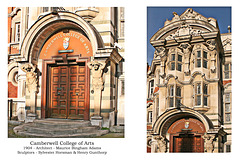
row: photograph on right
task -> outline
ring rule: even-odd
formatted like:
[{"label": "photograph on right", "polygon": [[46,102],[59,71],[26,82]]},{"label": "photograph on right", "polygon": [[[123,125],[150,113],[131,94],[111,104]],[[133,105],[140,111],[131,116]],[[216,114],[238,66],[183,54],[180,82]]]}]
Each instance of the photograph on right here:
[{"label": "photograph on right", "polygon": [[231,7],[147,7],[147,106],[147,153],[197,152],[208,153],[220,153],[231,152],[232,138],[232,56]]}]

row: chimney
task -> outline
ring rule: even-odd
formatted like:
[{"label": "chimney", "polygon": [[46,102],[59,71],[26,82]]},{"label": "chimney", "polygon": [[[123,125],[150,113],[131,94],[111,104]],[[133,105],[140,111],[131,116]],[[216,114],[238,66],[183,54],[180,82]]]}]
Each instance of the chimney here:
[{"label": "chimney", "polygon": [[231,31],[231,27],[229,25],[228,27],[228,33],[232,32]]}]

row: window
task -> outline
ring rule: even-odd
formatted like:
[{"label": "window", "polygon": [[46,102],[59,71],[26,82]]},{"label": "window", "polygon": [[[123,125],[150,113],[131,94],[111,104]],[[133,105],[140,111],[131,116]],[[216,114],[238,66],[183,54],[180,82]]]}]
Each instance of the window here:
[{"label": "window", "polygon": [[225,64],[224,67],[224,78],[226,79],[230,79],[231,77],[231,72],[232,68],[231,63],[227,63],[229,64]]},{"label": "window", "polygon": [[225,118],[226,122],[230,122],[231,121],[230,117],[230,113],[225,113]]},{"label": "window", "polygon": [[59,9],[59,7],[42,7],[42,12],[51,12]]},{"label": "window", "polygon": [[226,152],[231,152],[231,145],[226,145]]},{"label": "window", "polygon": [[18,22],[19,23],[15,23],[15,42],[19,42],[20,40],[20,23]]},{"label": "window", "polygon": [[121,88],[121,95],[124,95],[125,93],[125,83],[123,79],[121,82],[122,83]]},{"label": "window", "polygon": [[124,8],[125,7],[120,7],[120,37],[124,37],[124,30],[125,18],[124,11],[125,13]]},{"label": "window", "polygon": [[227,103],[225,105],[225,112],[230,112],[230,105],[231,104]]},{"label": "window", "polygon": [[183,59],[182,55],[173,53],[173,54],[170,55],[169,66],[170,70],[173,70],[182,71],[182,59]]},{"label": "window", "polygon": [[226,93],[225,96],[225,102],[230,102],[230,93]]},{"label": "window", "polygon": [[43,12],[48,12],[49,11],[49,7],[43,7]]},{"label": "window", "polygon": [[202,82],[198,82],[200,83],[196,83],[195,88],[195,105],[198,106],[202,106],[200,105],[207,106],[208,106],[208,85]]},{"label": "window", "polygon": [[231,100],[230,93],[225,93],[225,111],[224,109],[225,113],[225,122],[231,122]]},{"label": "window", "polygon": [[149,83],[149,97],[151,97],[153,93],[154,85],[154,80],[151,80]]},{"label": "window", "polygon": [[199,51],[196,51],[195,62],[195,64],[196,62],[195,67],[199,68],[202,67],[207,69],[208,67],[208,53],[206,51],[202,50],[198,50]]},{"label": "window", "polygon": [[151,123],[152,123],[152,111],[149,111],[148,114],[148,122]]},{"label": "window", "polygon": [[175,107],[173,106],[177,107],[180,107],[181,105],[181,101],[182,97],[181,88],[180,86],[172,85],[170,85],[169,88],[168,104],[170,104],[167,106],[171,107]]}]

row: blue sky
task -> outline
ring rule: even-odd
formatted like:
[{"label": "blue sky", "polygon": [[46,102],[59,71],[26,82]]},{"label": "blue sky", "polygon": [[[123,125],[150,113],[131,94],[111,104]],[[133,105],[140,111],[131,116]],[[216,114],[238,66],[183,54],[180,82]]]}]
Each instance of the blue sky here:
[{"label": "blue sky", "polygon": [[228,31],[228,26],[232,26],[231,23],[231,7],[148,7],[147,10],[147,61],[150,66],[152,64],[151,63],[155,49],[153,48],[149,42],[150,38],[161,28],[164,26],[164,21],[165,23],[166,19],[170,20],[174,17],[172,13],[175,12],[179,15],[181,15],[187,8],[191,8],[195,11],[204,16],[207,18],[211,17],[216,19],[221,33],[227,33]]}]

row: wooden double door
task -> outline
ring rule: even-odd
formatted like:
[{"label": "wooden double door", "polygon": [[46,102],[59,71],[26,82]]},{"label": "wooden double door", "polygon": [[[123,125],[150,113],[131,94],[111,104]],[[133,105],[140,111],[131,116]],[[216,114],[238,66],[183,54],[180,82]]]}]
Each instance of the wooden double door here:
[{"label": "wooden double door", "polygon": [[62,65],[58,66],[54,65],[48,67],[48,75],[49,79],[48,86],[48,90],[47,88],[49,94],[48,99],[48,109],[47,113],[48,117],[53,118],[76,119],[80,119],[89,120],[89,108],[88,99],[89,95],[88,86],[88,78],[86,73],[87,67],[85,63],[79,63],[81,64],[69,65]]},{"label": "wooden double door", "polygon": [[203,144],[203,140],[201,136],[202,135],[186,134],[180,134],[177,136],[173,136],[173,152],[203,152],[204,150]]}]

